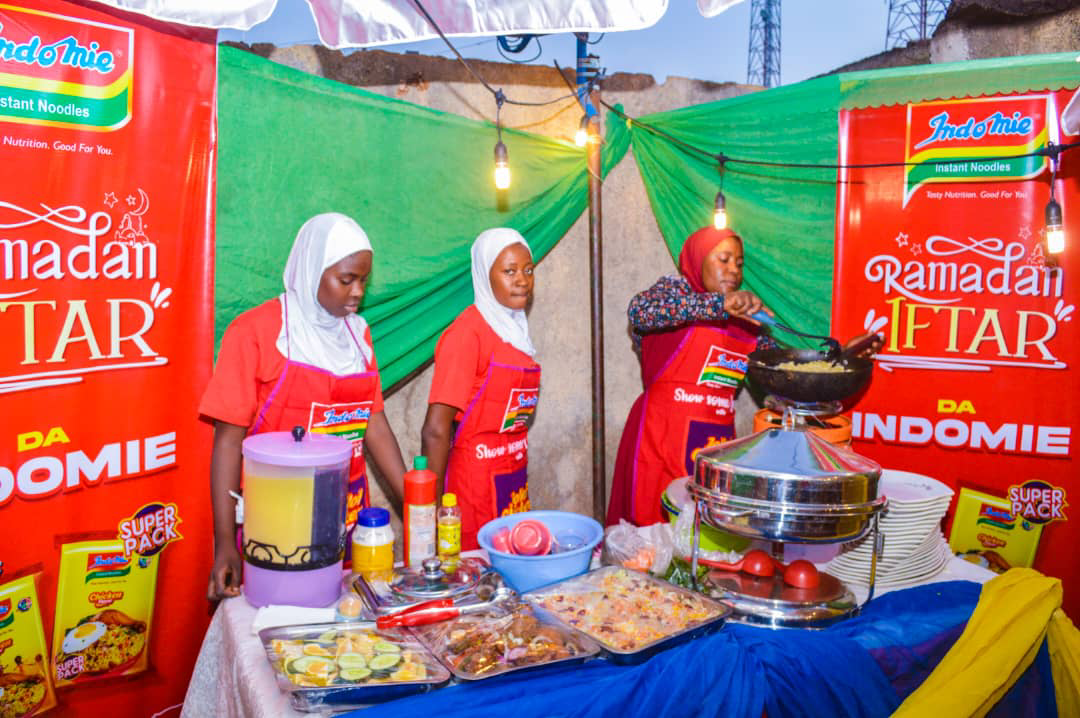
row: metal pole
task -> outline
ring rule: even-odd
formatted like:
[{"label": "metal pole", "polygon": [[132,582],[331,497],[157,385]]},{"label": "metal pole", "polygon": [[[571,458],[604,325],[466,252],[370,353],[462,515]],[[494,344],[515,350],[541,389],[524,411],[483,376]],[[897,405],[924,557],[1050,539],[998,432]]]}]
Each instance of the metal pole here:
[{"label": "metal pole", "polygon": [[592,396],[592,475],[593,517],[603,523],[606,506],[605,433],[603,309],[602,215],[601,204],[601,144],[599,140],[599,117],[588,93],[588,76],[587,65],[590,61],[587,48],[587,35],[577,35],[577,80],[590,130],[590,136],[586,144],[586,155],[588,179],[589,240]]},{"label": "metal pole", "polygon": [[605,427],[603,299],[602,222],[601,193],[601,145],[597,138],[587,144],[590,255],[590,294],[592,337],[592,403],[593,479],[593,514],[597,520],[603,522],[605,511],[605,490],[606,482],[605,459]]}]

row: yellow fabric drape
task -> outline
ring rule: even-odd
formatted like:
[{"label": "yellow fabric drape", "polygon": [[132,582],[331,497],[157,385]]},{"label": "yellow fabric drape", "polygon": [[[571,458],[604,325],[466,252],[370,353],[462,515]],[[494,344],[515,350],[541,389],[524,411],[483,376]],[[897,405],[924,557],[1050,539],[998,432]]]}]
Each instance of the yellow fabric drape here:
[{"label": "yellow fabric drape", "polygon": [[974,612],[961,636],[922,685],[905,700],[893,716],[901,717],[948,716],[952,718],[986,715],[1034,660],[1044,638],[1048,638],[1059,716],[1080,716],[1080,699],[1076,690],[1080,684],[1080,633],[1060,609],[1062,594],[1061,582],[1028,568],[1016,568],[986,583]]},{"label": "yellow fabric drape", "polygon": [[1053,612],[1048,629],[1047,639],[1055,687],[1055,693],[1059,716],[1080,716],[1080,631],[1060,608]]}]

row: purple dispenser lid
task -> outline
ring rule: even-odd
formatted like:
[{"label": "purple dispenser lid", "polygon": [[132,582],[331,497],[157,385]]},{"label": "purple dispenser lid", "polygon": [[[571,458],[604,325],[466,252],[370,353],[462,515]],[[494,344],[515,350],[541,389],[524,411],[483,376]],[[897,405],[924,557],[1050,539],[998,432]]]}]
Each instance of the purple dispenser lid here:
[{"label": "purple dispenser lid", "polygon": [[351,442],[341,437],[316,434],[307,434],[302,427],[297,426],[290,432],[266,432],[247,437],[242,444],[242,453],[245,458],[271,465],[295,467],[316,466],[324,466],[342,463],[351,459],[353,449]]}]

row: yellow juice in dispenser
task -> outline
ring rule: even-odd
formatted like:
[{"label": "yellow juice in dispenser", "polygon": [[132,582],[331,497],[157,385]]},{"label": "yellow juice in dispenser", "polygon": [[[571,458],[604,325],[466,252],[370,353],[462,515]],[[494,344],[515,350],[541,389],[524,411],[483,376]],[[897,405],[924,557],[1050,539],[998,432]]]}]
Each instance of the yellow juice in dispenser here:
[{"label": "yellow juice in dispenser", "polygon": [[[260,511],[246,512],[244,528],[245,539],[254,539],[260,542],[274,545],[282,556],[292,555],[298,547],[310,545],[312,535],[312,508],[314,496],[314,482],[309,469],[304,476],[294,471],[292,476],[278,477],[255,474],[245,474],[244,494],[246,506],[258,505]],[[282,517],[291,517],[287,521]]]}]

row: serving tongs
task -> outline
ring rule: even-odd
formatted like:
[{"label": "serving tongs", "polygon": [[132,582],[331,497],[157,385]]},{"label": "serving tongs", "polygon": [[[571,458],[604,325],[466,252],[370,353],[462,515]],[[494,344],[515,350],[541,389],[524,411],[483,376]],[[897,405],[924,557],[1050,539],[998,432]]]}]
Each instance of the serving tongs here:
[{"label": "serving tongs", "polygon": [[806,338],[819,340],[825,348],[825,359],[835,363],[841,358],[842,348],[838,340],[833,337],[809,334],[794,329],[782,323],[762,309],[750,314],[749,318],[767,326],[777,328],[789,333]]},{"label": "serving tongs", "polygon": [[759,310],[748,317],[770,327],[775,327],[792,334],[806,338],[818,339],[825,349],[823,359],[835,365],[846,366],[849,359],[858,356],[864,351],[872,346],[878,339],[877,334],[869,334],[859,341],[847,347],[842,347],[839,341],[833,337],[809,334],[794,329],[780,322],[764,310]]},{"label": "serving tongs", "polygon": [[[451,619],[463,615],[486,612],[501,606],[512,607],[517,601],[517,593],[504,583],[492,572],[481,578],[474,593],[483,600],[477,603],[458,603],[452,598],[443,598],[423,602],[393,613],[376,617],[376,628],[381,629],[425,625]],[[485,581],[488,575],[496,576],[496,581]]]}]

